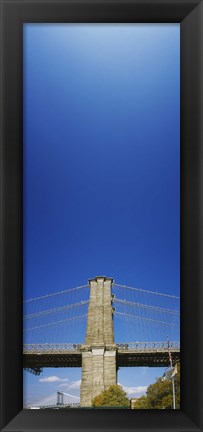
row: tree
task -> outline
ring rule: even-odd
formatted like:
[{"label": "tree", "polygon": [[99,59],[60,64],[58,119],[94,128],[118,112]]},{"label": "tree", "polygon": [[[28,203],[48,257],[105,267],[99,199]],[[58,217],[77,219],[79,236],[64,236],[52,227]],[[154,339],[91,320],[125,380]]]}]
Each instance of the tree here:
[{"label": "tree", "polygon": [[130,401],[128,398],[126,393],[120,385],[113,385],[108,388],[109,389],[104,391],[99,395],[95,397],[92,403],[94,408],[95,407],[113,407],[130,408]]},{"label": "tree", "polygon": [[135,409],[146,409],[150,408],[148,406],[148,401],[146,396],[144,396],[146,395],[142,396],[138,399],[137,400],[135,405]]},{"label": "tree", "polygon": [[[162,381],[162,378],[157,378],[156,382],[148,387],[146,394],[146,396],[143,396],[136,401],[135,409],[173,409],[173,403],[172,384],[171,379],[169,380]],[[176,409],[180,409],[180,365],[178,362],[177,369],[178,371],[174,378],[175,384],[175,391]]]}]

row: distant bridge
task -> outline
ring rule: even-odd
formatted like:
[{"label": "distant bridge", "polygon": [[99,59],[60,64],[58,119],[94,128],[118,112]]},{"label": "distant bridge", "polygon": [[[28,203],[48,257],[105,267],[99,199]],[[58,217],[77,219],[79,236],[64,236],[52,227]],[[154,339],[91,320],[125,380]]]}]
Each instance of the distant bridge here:
[{"label": "distant bridge", "polygon": [[[31,405],[26,407],[26,409],[57,409],[62,408],[66,409],[71,408],[79,408],[80,406],[79,397],[65,392],[59,391],[57,391],[57,394],[52,394]],[[76,398],[77,402],[70,402],[70,398],[71,398],[75,400]],[[69,402],[65,401],[65,399],[67,395],[69,399]]]}]

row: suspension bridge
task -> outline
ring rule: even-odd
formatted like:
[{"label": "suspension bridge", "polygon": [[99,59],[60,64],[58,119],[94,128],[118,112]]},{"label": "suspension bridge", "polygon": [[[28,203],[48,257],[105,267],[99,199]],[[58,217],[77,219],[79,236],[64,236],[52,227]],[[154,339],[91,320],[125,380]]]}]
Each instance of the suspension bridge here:
[{"label": "suspension bridge", "polygon": [[28,409],[46,409],[55,408],[53,409],[60,408],[78,408],[80,405],[80,399],[79,397],[63,391],[59,391],[58,390],[56,394],[55,392],[44,398],[35,403],[31,404],[32,405],[25,407]]},{"label": "suspension bridge", "polygon": [[176,296],[115,283],[112,278],[99,276],[89,280],[89,284],[29,299],[24,301],[24,330],[23,367],[34,374],[40,374],[43,367],[82,367],[82,378],[80,396],[80,406],[85,407],[91,406],[93,398],[111,385],[117,383],[117,371],[119,367],[127,367],[148,366],[152,367],[169,366],[169,348],[174,362],[180,360],[180,298]]}]

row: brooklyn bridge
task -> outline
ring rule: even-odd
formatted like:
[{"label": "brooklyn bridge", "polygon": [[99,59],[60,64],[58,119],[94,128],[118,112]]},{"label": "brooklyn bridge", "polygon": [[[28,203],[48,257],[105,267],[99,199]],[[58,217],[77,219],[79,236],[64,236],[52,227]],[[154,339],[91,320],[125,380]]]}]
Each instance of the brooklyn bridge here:
[{"label": "brooklyn bridge", "polygon": [[82,377],[80,395],[80,407],[91,407],[93,398],[111,385],[117,384],[117,372],[120,367],[138,367],[143,366],[154,367],[169,366],[169,348],[174,363],[180,359],[180,298],[172,295],[118,284],[110,277],[99,276],[89,280],[88,284],[30,299],[24,300],[24,332],[23,365],[25,369],[37,375],[46,367],[82,367]]}]

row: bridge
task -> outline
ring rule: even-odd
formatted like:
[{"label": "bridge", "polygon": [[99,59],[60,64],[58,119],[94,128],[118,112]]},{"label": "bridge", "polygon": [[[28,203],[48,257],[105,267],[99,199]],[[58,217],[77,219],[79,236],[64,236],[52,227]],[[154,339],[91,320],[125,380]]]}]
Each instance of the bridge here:
[{"label": "bridge", "polygon": [[54,393],[44,398],[37,402],[26,407],[26,409],[47,409],[72,408],[76,408],[80,407],[79,399],[81,399],[79,397],[63,391],[57,391],[57,394]]},{"label": "bridge", "polygon": [[[82,367],[81,397],[79,402],[83,408],[91,406],[93,398],[111,385],[117,383],[117,370],[121,367],[136,367],[144,366],[157,367],[169,365],[169,349],[174,363],[180,359],[179,328],[180,322],[179,297],[122,285],[115,284],[112,278],[99,276],[89,280],[89,284],[24,301],[25,312],[24,319],[24,333],[23,362],[24,368],[38,375],[44,367]],[[125,337],[130,334],[142,341],[128,342]],[[75,342],[69,343],[70,337],[74,338]]]},{"label": "bridge", "polygon": [[[91,346],[70,344],[24,344],[24,366],[29,369],[34,368],[36,371],[43,367],[82,367],[82,352],[91,350]],[[135,343],[115,344],[116,356],[116,361],[117,367],[135,367],[142,366],[165,367],[169,365],[168,347],[168,343],[158,343],[150,342],[146,343],[140,342],[142,343]],[[180,352],[180,348],[179,343],[171,342],[170,345],[170,350],[173,356],[173,361],[175,362],[179,360]]]}]

